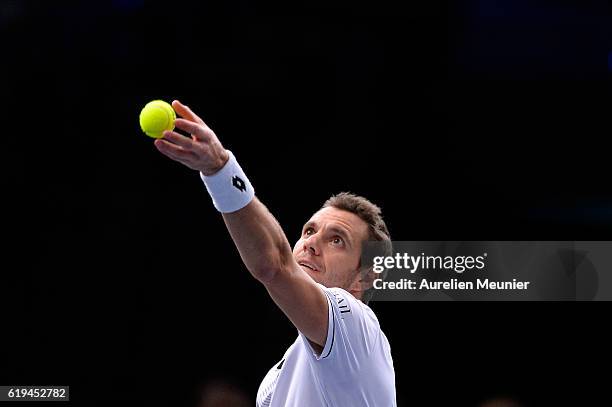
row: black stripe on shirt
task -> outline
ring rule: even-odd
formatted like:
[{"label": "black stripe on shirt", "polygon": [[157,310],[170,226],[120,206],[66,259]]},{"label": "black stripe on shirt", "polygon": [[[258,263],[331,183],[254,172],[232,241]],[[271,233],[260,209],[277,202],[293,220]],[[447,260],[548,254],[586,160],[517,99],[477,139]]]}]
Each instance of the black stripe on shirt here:
[{"label": "black stripe on shirt", "polygon": [[330,308],[331,306],[332,320],[332,344],[331,344],[328,352],[327,355],[321,357],[321,359],[327,358],[330,355],[333,348],[335,336],[335,314],[332,306],[330,298],[329,300],[329,295],[327,295],[329,304]]}]

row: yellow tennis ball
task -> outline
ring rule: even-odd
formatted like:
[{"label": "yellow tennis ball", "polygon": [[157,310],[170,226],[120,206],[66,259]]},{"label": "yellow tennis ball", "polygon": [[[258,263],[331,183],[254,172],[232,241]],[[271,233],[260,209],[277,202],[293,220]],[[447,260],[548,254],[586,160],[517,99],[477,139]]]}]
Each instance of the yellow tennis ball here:
[{"label": "yellow tennis ball", "polygon": [[164,130],[173,130],[175,125],[176,114],[171,105],[161,100],[155,100],[146,104],[142,110],[139,117],[140,126],[143,132],[147,135],[154,138],[162,138]]}]

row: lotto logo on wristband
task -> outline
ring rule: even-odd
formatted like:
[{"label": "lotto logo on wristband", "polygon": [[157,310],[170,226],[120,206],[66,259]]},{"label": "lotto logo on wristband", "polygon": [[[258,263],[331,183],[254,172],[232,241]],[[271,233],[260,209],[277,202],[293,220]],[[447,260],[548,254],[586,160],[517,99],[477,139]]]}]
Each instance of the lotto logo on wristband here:
[{"label": "lotto logo on wristband", "polygon": [[244,180],[237,176],[234,176],[232,179],[232,185],[236,188],[242,192],[245,192],[246,190],[246,186]]}]

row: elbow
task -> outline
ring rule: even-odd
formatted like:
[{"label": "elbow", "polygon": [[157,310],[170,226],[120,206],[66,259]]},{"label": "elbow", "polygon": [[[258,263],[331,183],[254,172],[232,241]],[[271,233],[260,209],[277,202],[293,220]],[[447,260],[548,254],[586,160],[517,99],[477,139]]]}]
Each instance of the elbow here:
[{"label": "elbow", "polygon": [[274,279],[281,269],[280,262],[274,258],[278,256],[268,256],[262,255],[258,261],[248,266],[249,271],[253,277],[259,281],[264,284]]},{"label": "elbow", "polygon": [[264,284],[269,283],[290,266],[290,263],[294,261],[292,253],[289,255],[280,255],[278,252],[273,255],[262,255],[259,261],[249,267],[249,270],[253,277]]},{"label": "elbow", "polygon": [[280,271],[279,269],[271,267],[260,267],[254,268],[249,269],[253,277],[264,285],[269,282],[273,280]]}]

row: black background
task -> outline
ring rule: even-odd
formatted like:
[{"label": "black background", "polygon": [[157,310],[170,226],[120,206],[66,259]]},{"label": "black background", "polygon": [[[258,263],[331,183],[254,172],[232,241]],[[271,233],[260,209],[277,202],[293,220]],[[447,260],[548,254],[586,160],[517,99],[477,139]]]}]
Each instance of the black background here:
[{"label": "black background", "polygon": [[[0,286],[2,337],[0,372],[3,384],[69,384],[74,405],[120,404],[194,406],[199,385],[217,377],[238,384],[253,398],[260,380],[295,338],[295,330],[244,268],[196,173],[160,155],[139,128],[137,115],[147,101],[180,99],[196,111],[236,155],[264,201],[294,243],[304,222],[331,194],[346,190],[362,194],[381,206],[394,240],[609,240],[612,212],[608,146],[612,37],[612,7],[605,1],[429,1],[399,6],[389,2],[310,1],[275,5],[247,1],[157,2],[117,0],[109,2],[1,2],[3,140],[2,144],[3,262]],[[531,405],[595,405],[603,381],[594,366],[605,367],[610,344],[601,303],[452,303],[373,303],[393,349],[399,406],[474,405],[486,397],[507,393]]]}]

